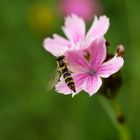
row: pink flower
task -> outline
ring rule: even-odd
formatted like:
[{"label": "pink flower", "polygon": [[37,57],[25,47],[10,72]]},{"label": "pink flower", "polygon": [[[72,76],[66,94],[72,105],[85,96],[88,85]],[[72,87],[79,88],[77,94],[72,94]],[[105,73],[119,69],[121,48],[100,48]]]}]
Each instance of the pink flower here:
[{"label": "pink flower", "polygon": [[63,77],[61,77],[60,81],[56,86],[56,91],[60,93],[67,94],[72,94],[73,96],[83,90],[89,94],[90,96],[94,94],[98,91],[102,84],[102,82],[101,78],[106,78],[120,70],[120,69],[123,65],[124,61],[122,57],[120,57],[116,54],[113,58],[105,62],[106,56],[107,56],[107,52],[105,43],[105,39],[102,37],[103,38],[98,38],[91,43],[90,46],[83,50],[75,51],[69,51],[66,56],[69,68],[73,73],[72,74],[75,83],[76,89],[76,93],[72,92],[68,87],[64,81]]},{"label": "pink flower", "polygon": [[99,2],[99,0],[61,0],[59,4],[59,8],[63,16],[64,15],[77,14],[77,15],[82,17],[83,18],[87,21],[91,19],[94,15],[101,12],[102,8]]},{"label": "pink flower", "polygon": [[62,28],[65,34],[68,39],[66,39],[56,34],[53,35],[53,38],[46,38],[43,45],[46,50],[51,53],[55,56],[57,57],[58,56],[63,55],[69,50],[77,50],[86,48],[91,42],[97,38],[104,36],[104,35],[107,31],[109,27],[109,19],[105,16],[101,16],[99,19],[95,16],[93,23],[86,35],[86,29],[84,20],[80,17],[77,17],[79,16],[72,14],[74,15],[68,16],[67,16],[65,20],[65,24],[63,28]]}]

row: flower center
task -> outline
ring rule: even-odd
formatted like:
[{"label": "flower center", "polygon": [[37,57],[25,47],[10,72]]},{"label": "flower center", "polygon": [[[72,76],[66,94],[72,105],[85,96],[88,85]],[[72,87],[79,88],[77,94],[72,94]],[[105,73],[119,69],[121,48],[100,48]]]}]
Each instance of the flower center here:
[{"label": "flower center", "polygon": [[92,69],[88,71],[88,73],[91,77],[92,76],[96,74],[96,70],[94,69]]}]

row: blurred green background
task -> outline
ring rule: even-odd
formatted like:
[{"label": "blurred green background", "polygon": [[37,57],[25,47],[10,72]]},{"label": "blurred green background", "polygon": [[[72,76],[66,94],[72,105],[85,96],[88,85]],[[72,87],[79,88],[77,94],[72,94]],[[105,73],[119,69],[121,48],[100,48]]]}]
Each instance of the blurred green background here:
[{"label": "blurred green background", "polygon": [[[53,90],[47,94],[45,87],[48,80],[53,71],[56,69],[56,63],[54,57],[43,49],[42,44],[44,38],[53,34],[56,33],[63,35],[60,28],[63,24],[64,20],[57,10],[57,6],[60,1],[56,0],[1,0],[0,3],[0,140],[94,140],[117,140],[119,139],[117,130],[114,127],[100,103],[98,99],[98,93],[94,96],[90,97],[84,93],[79,94],[73,98],[70,96],[65,96],[61,94],[58,94]],[[132,137],[132,140],[139,140],[140,134],[140,120],[139,122],[140,114],[140,53],[140,1],[136,0],[112,1],[110,0],[100,1],[103,8],[102,14],[106,14],[110,19],[111,25],[107,34],[106,37],[111,43],[111,51],[115,50],[115,46],[121,43],[124,44],[126,50],[125,55],[125,64],[122,73],[123,81],[124,81],[123,85],[119,91],[119,96],[118,98],[124,110],[126,121]]]}]

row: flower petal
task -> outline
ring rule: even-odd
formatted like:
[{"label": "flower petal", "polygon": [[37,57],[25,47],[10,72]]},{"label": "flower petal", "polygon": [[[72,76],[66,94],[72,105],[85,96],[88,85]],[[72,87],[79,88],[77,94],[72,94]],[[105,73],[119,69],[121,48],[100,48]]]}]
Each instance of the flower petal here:
[{"label": "flower petal", "polygon": [[59,93],[66,94],[64,95],[71,94],[72,92],[72,96],[76,95],[77,94],[81,91],[81,84],[83,83],[86,76],[86,74],[74,74],[76,75],[72,75],[72,76],[75,84],[76,90],[75,94],[72,90],[71,91],[65,82],[64,77],[63,79],[63,75],[62,77],[61,75],[60,82],[57,83],[55,87],[56,87],[56,91]]},{"label": "flower petal", "polygon": [[82,90],[86,91],[90,96],[91,96],[97,92],[101,86],[102,85],[102,81],[100,77],[97,75],[93,76],[89,76],[87,77],[82,85]]},{"label": "flower petal", "polygon": [[105,40],[102,36],[102,38],[99,38],[93,41],[92,43],[89,47],[88,49],[87,47],[87,52],[89,52],[91,56],[91,60],[90,63],[93,68],[94,69],[98,68],[103,62],[105,60],[106,56],[106,51]]},{"label": "flower petal", "polygon": [[86,37],[88,38],[92,38],[91,37],[95,39],[96,38],[104,36],[104,35],[107,31],[109,27],[109,18],[105,16],[102,16],[98,19],[95,15],[95,18],[91,27],[88,32]]},{"label": "flower petal", "polygon": [[55,87],[57,92],[60,93],[67,95],[72,93],[72,92],[69,88],[65,82],[64,77],[63,79],[63,75],[62,77],[61,75],[60,82],[57,83]]},{"label": "flower petal", "polygon": [[68,51],[66,55],[66,59],[67,59],[68,66],[71,71],[76,73],[76,72],[80,73],[78,72],[85,72],[85,69],[89,69],[87,68],[89,67],[87,62],[85,58],[84,59],[83,51],[80,51],[80,54],[79,51]]},{"label": "flower petal", "polygon": [[73,74],[73,77],[76,88],[76,92],[74,93],[73,91],[72,95],[73,97],[77,94],[82,90],[81,87],[81,86],[84,82],[87,76],[87,74],[83,73],[79,73],[77,74]]},{"label": "flower petal", "polygon": [[46,38],[44,41],[43,45],[46,50],[51,53],[55,56],[57,57],[58,56],[62,55],[69,49],[70,45],[68,41],[69,40],[67,40],[62,37],[58,35],[54,34],[53,37],[54,38]]},{"label": "flower petal", "polygon": [[124,61],[122,57],[120,57],[114,56],[112,59],[104,63],[99,67],[98,71],[98,75],[99,75],[104,78],[106,78],[120,70],[124,63]]},{"label": "flower petal", "polygon": [[83,39],[85,36],[85,29],[86,31],[85,27],[85,23],[83,19],[74,14],[70,15],[72,16],[67,16],[65,20],[65,26],[62,28],[65,34],[68,38],[68,39],[74,43],[78,41]]}]

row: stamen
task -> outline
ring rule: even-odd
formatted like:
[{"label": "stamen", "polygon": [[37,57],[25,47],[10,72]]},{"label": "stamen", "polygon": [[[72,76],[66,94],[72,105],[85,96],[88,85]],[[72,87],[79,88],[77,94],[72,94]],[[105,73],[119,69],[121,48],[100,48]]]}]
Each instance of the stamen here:
[{"label": "stamen", "polygon": [[91,59],[91,56],[89,52],[87,51],[84,57],[85,57],[85,58],[89,63]]}]

